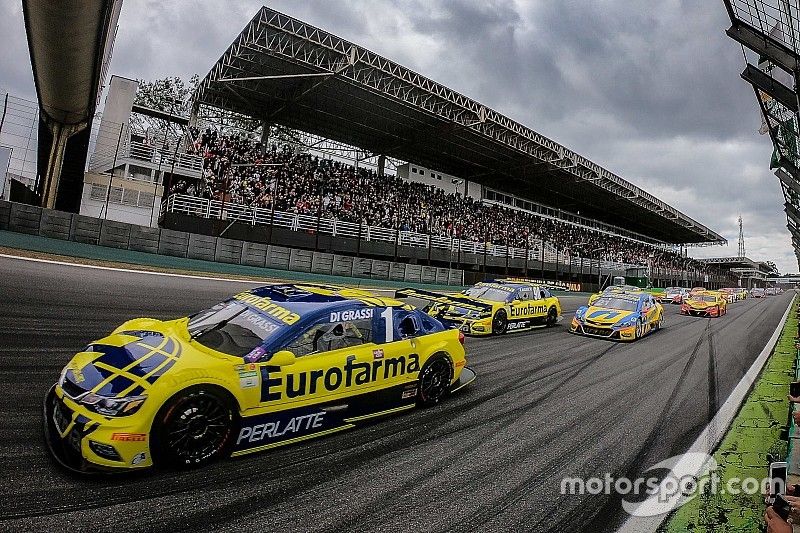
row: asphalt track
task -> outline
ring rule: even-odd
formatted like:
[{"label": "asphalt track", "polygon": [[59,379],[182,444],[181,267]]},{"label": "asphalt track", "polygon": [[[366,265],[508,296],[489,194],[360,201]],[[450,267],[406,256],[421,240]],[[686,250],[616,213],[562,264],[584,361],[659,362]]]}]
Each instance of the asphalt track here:
[{"label": "asphalt track", "polygon": [[[348,432],[239,459],[222,461],[202,470],[186,472],[155,471],[131,476],[77,478],[59,470],[49,459],[41,438],[41,399],[73,352],[134,316],[176,317],[207,306],[242,288],[243,284],[88,269],[0,258],[0,530],[77,530],[372,531],[611,531],[624,517],[617,500],[606,495],[560,495],[562,476],[601,476],[606,472],[633,477],[657,462],[684,451],[711,418],[766,343],[790,301],[790,294],[734,304],[725,318],[711,320],[678,316],[676,307],[667,306],[666,329],[631,345],[568,335],[565,322],[555,328],[489,339],[467,339],[469,363],[479,375],[476,383],[434,408],[415,410]],[[562,299],[567,316],[581,303],[574,296]]]}]

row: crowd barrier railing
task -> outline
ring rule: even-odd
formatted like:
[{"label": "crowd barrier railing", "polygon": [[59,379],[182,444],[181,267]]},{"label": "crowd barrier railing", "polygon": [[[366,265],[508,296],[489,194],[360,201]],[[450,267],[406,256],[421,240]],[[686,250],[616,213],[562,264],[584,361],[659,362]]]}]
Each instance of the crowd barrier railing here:
[{"label": "crowd barrier railing", "polygon": [[434,235],[374,226],[360,225],[356,223],[330,219],[307,214],[273,211],[268,208],[256,207],[181,194],[168,195],[162,207],[163,212],[186,214],[206,218],[216,218],[256,225],[270,225],[293,230],[364,239],[366,241],[383,241],[405,246],[444,249],[453,253],[482,254],[513,259],[524,259],[555,264],[577,268],[588,266],[606,271],[623,271],[629,268],[644,268],[640,265],[571,256],[562,250],[558,250],[550,243],[533,238],[527,248],[514,247],[461,239],[450,236]]}]

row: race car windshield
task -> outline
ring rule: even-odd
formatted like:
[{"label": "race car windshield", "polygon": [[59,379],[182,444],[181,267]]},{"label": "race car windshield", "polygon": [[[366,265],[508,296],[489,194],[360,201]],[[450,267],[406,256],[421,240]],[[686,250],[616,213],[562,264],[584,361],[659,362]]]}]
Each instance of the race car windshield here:
[{"label": "race car windshield", "polygon": [[478,287],[472,287],[466,290],[464,294],[471,297],[485,300],[501,302],[508,302],[512,293],[504,290],[492,287]]},{"label": "race car windshield", "polygon": [[273,318],[268,315],[260,313],[237,301],[226,301],[195,315],[190,319],[187,329],[194,340],[211,349],[234,356],[244,357],[280,331],[280,324]]},{"label": "race car windshield", "polygon": [[706,295],[702,295],[694,298],[696,300],[707,302],[712,302],[716,301],[715,297],[714,296]]},{"label": "race car windshield", "polygon": [[637,301],[623,298],[607,298],[600,298],[593,304],[595,307],[599,307],[629,311],[637,311]]}]

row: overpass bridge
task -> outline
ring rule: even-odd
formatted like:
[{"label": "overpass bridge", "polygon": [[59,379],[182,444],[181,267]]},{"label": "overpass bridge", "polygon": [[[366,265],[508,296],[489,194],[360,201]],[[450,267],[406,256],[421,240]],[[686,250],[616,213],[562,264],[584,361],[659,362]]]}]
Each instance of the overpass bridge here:
[{"label": "overpass bridge", "polygon": [[76,212],[79,208],[82,181],[88,147],[90,125],[97,106],[101,90],[110,62],[122,0],[23,0],[22,5],[30,55],[40,112],[37,192],[42,206]]}]

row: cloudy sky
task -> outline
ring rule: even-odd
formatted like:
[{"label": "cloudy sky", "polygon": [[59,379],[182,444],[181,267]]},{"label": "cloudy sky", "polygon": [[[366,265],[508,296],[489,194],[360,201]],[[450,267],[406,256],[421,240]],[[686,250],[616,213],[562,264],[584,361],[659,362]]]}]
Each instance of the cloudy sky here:
[{"label": "cloudy sky", "polygon": [[[791,248],[778,180],[768,169],[771,147],[768,136],[759,136],[760,117],[752,89],[738,77],[744,65],[740,48],[723,34],[729,23],[722,1],[582,0],[346,1],[276,0],[268,5],[360,44],[467,95],[556,140],[659,197],[725,236],[732,245],[694,251],[695,256],[737,255],[737,215],[743,216],[748,256],[757,260],[774,260],[783,273],[799,270]],[[264,2],[254,1],[125,0],[110,73],[133,78],[204,75]],[[4,36],[4,52],[0,56],[0,89],[24,97],[35,98],[20,1],[3,1],[0,6],[0,35]]]}]

